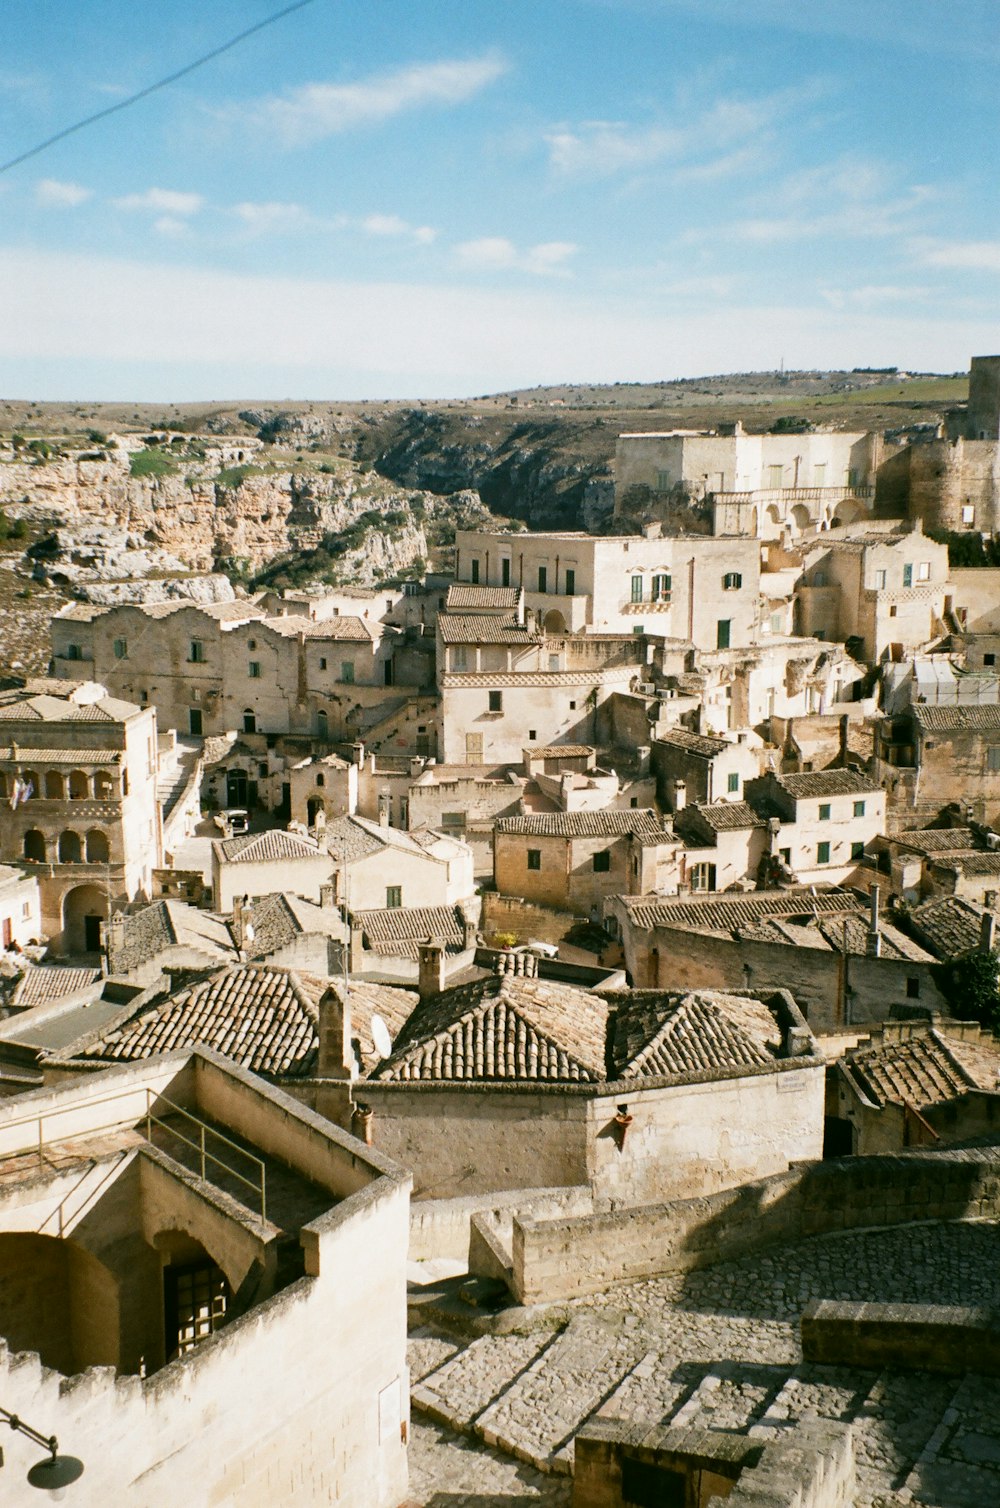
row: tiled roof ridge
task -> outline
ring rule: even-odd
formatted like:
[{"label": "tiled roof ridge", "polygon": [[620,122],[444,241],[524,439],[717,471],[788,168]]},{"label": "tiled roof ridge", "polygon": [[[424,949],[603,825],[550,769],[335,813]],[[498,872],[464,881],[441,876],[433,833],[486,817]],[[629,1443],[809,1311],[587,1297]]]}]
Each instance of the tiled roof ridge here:
[{"label": "tiled roof ridge", "polygon": [[[915,1108],[936,1102],[928,1093],[927,1085],[920,1085],[919,1074],[924,1075],[932,1091],[938,1090],[937,1099],[951,1097],[940,1092],[962,1085],[967,1089],[978,1087],[968,1072],[945,1047],[937,1031],[933,1029],[926,1034],[891,1043],[872,1043],[847,1059],[850,1070],[856,1074],[868,1096],[877,1104],[893,1103],[912,1104]],[[941,1056],[945,1059],[944,1067],[947,1072],[942,1072]],[[937,1053],[931,1051],[932,1043]]]},{"label": "tiled roof ridge", "polygon": [[682,994],[675,1002],[669,1014],[639,1052],[627,1063],[618,1065],[617,1071],[627,1077],[640,1076],[644,1068],[669,1045],[675,1055],[686,1061],[685,1070],[694,1072],[717,1069],[720,1064],[707,1047],[706,1027],[710,1027],[716,1038],[720,1037],[733,1060],[760,1067],[773,1061],[772,1057],[714,1001],[699,993]]}]

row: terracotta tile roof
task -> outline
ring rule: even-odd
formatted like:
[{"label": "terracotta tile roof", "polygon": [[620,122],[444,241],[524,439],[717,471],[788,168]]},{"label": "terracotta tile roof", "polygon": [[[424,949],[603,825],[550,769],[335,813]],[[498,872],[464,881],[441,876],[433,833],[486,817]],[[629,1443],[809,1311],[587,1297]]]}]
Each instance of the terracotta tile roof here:
[{"label": "terracotta tile roof", "polygon": [[80,704],[59,697],[43,694],[0,705],[0,722],[42,722],[46,723],[79,722],[121,724],[145,710],[134,704],[105,696],[97,701]]},{"label": "terracotta tile roof", "polygon": [[[318,1047],[318,1004],[328,982],[315,976],[253,964],[229,966],[106,1033],[83,1049],[80,1057],[120,1062],[141,1060],[158,1053],[204,1044],[228,1056],[242,1066],[270,1077],[307,1077],[314,1071]],[[74,1055],[70,1046],[63,1056]]]},{"label": "terracotta tile roof", "polygon": [[616,1005],[611,1024],[610,1071],[615,1078],[663,1077],[707,1071],[729,1071],[748,1066],[761,1066],[773,1062],[781,1049],[781,1034],[772,1015],[763,1002],[714,992],[684,994],[637,991],[629,995],[608,997]]},{"label": "terracotta tile roof", "polygon": [[878,1041],[851,1051],[843,1061],[844,1069],[868,1097],[881,1106],[887,1103],[909,1104],[918,1109],[959,1097],[976,1088],[996,1091],[1000,1072],[1000,1047],[984,1039],[969,1043],[932,1029],[925,1034],[894,1042]]},{"label": "terracotta tile roof", "polygon": [[655,742],[683,750],[696,756],[711,759],[729,747],[736,747],[724,738],[697,734],[679,726],[660,735]]},{"label": "terracotta tile roof", "polygon": [[548,745],[531,750],[531,756],[533,760],[542,757],[548,758],[565,757],[589,757],[595,753],[595,746],[579,744],[568,744],[564,745]]},{"label": "terracotta tile roof", "polygon": [[213,848],[226,863],[252,863],[295,860],[322,857],[322,852],[313,841],[281,829],[270,829],[258,834],[245,834],[225,840],[213,840]]},{"label": "terracotta tile roof", "polygon": [[874,778],[854,769],[836,769],[823,771],[776,775],[775,779],[788,794],[797,799],[802,798],[844,795],[862,795],[881,791],[882,787]]},{"label": "terracotta tile roof", "polygon": [[32,747],[18,741],[16,748],[9,745],[0,747],[0,761],[15,761],[22,766],[37,764],[54,764],[81,769],[96,766],[112,766],[123,762],[124,756],[122,749],[95,749]]},{"label": "terracotta tile roof", "polygon": [[21,1011],[40,1005],[50,1005],[62,1000],[67,1000],[79,993],[97,986],[102,977],[100,968],[78,968],[54,965],[37,965],[27,969],[16,986],[10,1003]]},{"label": "terracotta tile roof", "polygon": [[1000,852],[976,851],[933,858],[933,868],[940,868],[970,876],[979,875],[991,876],[1000,875]]},{"label": "terracotta tile roof", "polygon": [[[347,1000],[351,1023],[351,1038],[364,1075],[370,1074],[382,1060],[372,1036],[372,1017],[377,1014],[381,1017],[393,1042],[397,1038],[419,1001],[419,995],[414,991],[356,978],[350,978],[347,990]],[[329,989],[343,1001],[344,997],[343,980],[329,980]]]},{"label": "terracotta tile roof", "polygon": [[244,918],[253,928],[253,937],[247,937],[244,931],[243,949],[249,960],[263,960],[304,934],[317,933],[342,939],[343,935],[343,923],[338,911],[322,907],[294,895],[282,893],[273,893],[256,899],[244,911]]},{"label": "terracotta tile roof", "polygon": [[495,831],[502,834],[530,836],[579,837],[615,837],[633,833],[663,833],[662,823],[652,809],[604,810],[596,811],[558,812],[502,818],[495,823]]},{"label": "terracotta tile roof", "polygon": [[435,829],[420,829],[406,831],[356,816],[343,816],[329,822],[326,829],[326,847],[330,854],[337,859],[342,858],[345,842],[349,862],[389,848],[437,859],[445,860],[459,856],[467,846],[463,842]]},{"label": "terracotta tile roof", "polygon": [[837,913],[857,909],[857,901],[849,892],[840,890],[814,891],[812,887],[797,887],[789,890],[758,892],[736,895],[724,894],[695,901],[684,898],[625,897],[621,898],[634,925],[644,928],[667,927],[731,935],[738,928],[752,925],[766,916],[808,917],[815,912]]},{"label": "terracotta tile roof", "polygon": [[233,953],[233,945],[226,923],[217,917],[181,902],[171,899],[162,899],[131,913],[120,916],[121,942],[115,942],[116,931],[112,931],[109,940],[111,972],[126,972],[154,959],[166,949],[179,944],[219,956],[220,963],[224,955]]},{"label": "terracotta tile roof", "polygon": [[432,938],[444,943],[447,952],[461,952],[464,948],[465,932],[461,907],[438,906],[365,910],[353,912],[352,921],[362,928],[364,943],[373,952],[384,955],[418,958],[420,944]]},{"label": "terracotta tile roof", "polygon": [[910,913],[910,923],[917,934],[939,959],[946,960],[976,951],[980,946],[982,919],[986,913],[984,908],[967,899],[956,896],[947,896],[931,900],[913,908]]},{"label": "terracotta tile roof", "polygon": [[976,849],[979,845],[972,830],[966,827],[958,828],[916,830],[899,833],[886,838],[890,844],[912,851],[929,855],[957,851],[968,851]]},{"label": "terracotta tile roof", "polygon": [[[693,804],[676,813],[674,820],[678,829],[682,829],[686,822],[697,820],[714,831],[729,831],[767,827],[767,819],[747,802],[732,802],[718,801],[708,804]],[[686,816],[690,812],[692,817]]]},{"label": "terracotta tile roof", "polygon": [[909,710],[912,717],[925,731],[945,731],[956,730],[1000,733],[1000,705],[995,704],[974,706],[960,705],[944,706],[918,703],[912,705]]},{"label": "terracotta tile roof", "polygon": [[438,616],[438,628],[443,644],[475,644],[479,643],[500,644],[514,643],[527,645],[539,641],[539,636],[530,632],[512,617],[484,614],[464,615],[449,613]]},{"label": "terracotta tile roof", "polygon": [[381,638],[383,634],[382,626],[352,615],[340,615],[318,620],[283,615],[263,620],[258,626],[261,632],[271,632],[280,637],[287,638],[302,636],[308,639],[340,641],[352,641],[370,643]]},{"label": "terracotta tile roof", "polygon": [[492,609],[499,610],[516,610],[521,595],[520,588],[512,586],[495,586],[454,583],[449,586],[446,601],[446,610],[451,613],[464,611]]},{"label": "terracotta tile roof", "polygon": [[388,1059],[372,1074],[375,1081],[501,1081],[602,1082],[605,1078],[605,1041],[608,1006],[600,997],[567,985],[506,976],[481,980],[448,990],[416,1007]]}]

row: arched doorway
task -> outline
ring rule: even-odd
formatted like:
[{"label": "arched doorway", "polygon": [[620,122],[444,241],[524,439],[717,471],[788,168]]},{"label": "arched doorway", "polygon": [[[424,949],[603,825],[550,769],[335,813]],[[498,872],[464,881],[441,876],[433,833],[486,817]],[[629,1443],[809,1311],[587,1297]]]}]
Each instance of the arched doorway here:
[{"label": "arched doorway", "polygon": [[168,1362],[191,1351],[226,1323],[232,1303],[232,1289],[226,1275],[203,1246],[187,1233],[179,1230],[167,1230],[156,1235],[152,1244],[163,1255],[164,1355]]},{"label": "arched doorway", "polygon": [[227,770],[226,782],[227,794],[226,807],[246,808],[248,804],[248,776],[246,770],[237,768]]},{"label": "arched doorway", "polygon": [[256,733],[256,718],[255,711],[250,708],[246,708],[243,714],[243,731],[247,733]]},{"label": "arched doorway", "polygon": [[555,634],[565,634],[567,630],[565,620],[562,612],[556,609],[551,609],[545,614],[543,626],[546,633]]},{"label": "arched doorway", "polygon": [[325,805],[323,799],[315,796],[307,799],[307,820],[309,826],[313,826],[316,820],[317,814],[322,811],[325,813]]},{"label": "arched doorway", "polygon": [[68,891],[63,901],[63,950],[74,953],[99,951],[101,938],[101,924],[107,919],[108,899],[103,889],[94,883],[75,887]]}]

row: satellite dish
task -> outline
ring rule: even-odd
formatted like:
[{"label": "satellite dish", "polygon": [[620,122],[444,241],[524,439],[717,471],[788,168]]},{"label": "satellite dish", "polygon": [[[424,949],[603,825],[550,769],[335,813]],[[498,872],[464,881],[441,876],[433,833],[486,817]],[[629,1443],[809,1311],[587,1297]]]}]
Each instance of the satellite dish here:
[{"label": "satellite dish", "polygon": [[389,1057],[392,1051],[392,1040],[386,1024],[381,1016],[377,1013],[372,1013],[370,1027],[372,1039],[375,1049],[383,1059]]}]

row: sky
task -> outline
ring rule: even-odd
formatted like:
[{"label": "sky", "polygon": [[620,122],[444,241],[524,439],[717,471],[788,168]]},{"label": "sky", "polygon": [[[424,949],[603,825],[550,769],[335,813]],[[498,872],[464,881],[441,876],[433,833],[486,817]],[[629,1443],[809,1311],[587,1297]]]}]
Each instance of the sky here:
[{"label": "sky", "polygon": [[[948,372],[966,369],[970,355],[1000,350],[1000,0],[658,0],[314,0],[164,89],[0,173],[0,395],[11,398],[169,401],[462,397],[556,382],[644,382],[735,371],[868,365]],[[11,160],[78,120],[120,102],[282,8],[274,0],[33,0],[29,24],[8,29],[0,59],[0,160]]]}]

